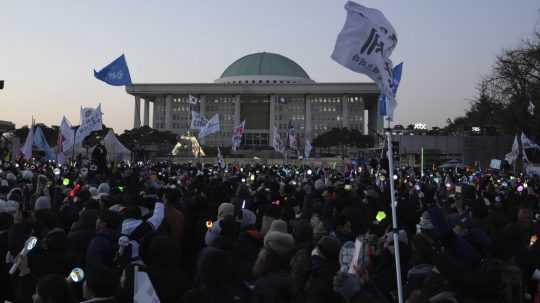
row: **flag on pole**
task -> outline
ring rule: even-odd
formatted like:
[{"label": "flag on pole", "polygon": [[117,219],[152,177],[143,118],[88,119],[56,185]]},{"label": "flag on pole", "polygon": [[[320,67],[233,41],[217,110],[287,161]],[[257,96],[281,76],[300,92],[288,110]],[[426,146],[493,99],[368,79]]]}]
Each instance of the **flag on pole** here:
[{"label": "flag on pole", "polygon": [[218,154],[217,156],[218,160],[218,164],[221,169],[225,169],[226,166],[224,158],[220,150],[220,149],[219,145],[217,149],[218,150]]},{"label": "flag on pole", "polygon": [[80,125],[76,133],[76,140],[75,144],[81,143],[88,135],[94,131],[102,130],[102,119],[101,104],[96,108],[81,108],[81,112]]},{"label": "flag on pole", "polygon": [[24,144],[22,148],[21,147],[21,152],[26,160],[27,160],[31,159],[32,155],[32,150],[34,138],[33,140],[34,129],[33,131],[33,124],[29,129],[29,131]]},{"label": "flag on pole", "polygon": [[[521,134],[522,148],[522,155],[523,159],[525,162],[529,162],[527,155],[525,151],[527,149],[540,149],[540,146],[531,140],[523,133]],[[511,151],[511,152],[505,155],[505,160],[510,163],[511,163],[517,160],[519,153],[519,149],[518,138],[519,137],[515,136]]]},{"label": "flag on pole", "polygon": [[193,111],[191,112],[192,116],[191,123],[190,127],[191,129],[200,130],[205,127],[208,122],[208,121],[204,116],[197,112]]},{"label": "flag on pole", "polygon": [[243,120],[241,124],[233,129],[232,144],[232,149],[233,151],[237,151],[241,143],[242,137],[244,133],[245,129],[245,122],[247,121]]},{"label": "flag on pole", "polygon": [[196,105],[199,101],[200,100],[192,95],[189,95],[188,100],[189,103],[193,105]]},{"label": "flag on pole", "polygon": [[215,114],[206,124],[200,131],[199,134],[199,139],[201,139],[209,135],[220,131],[220,127],[219,114]]},{"label": "flag on pole", "polygon": [[392,61],[389,59],[398,41],[396,31],[381,11],[363,6],[352,1],[348,1],[345,6],[347,13],[346,21],[342,30],[339,34],[331,58],[343,66],[353,71],[364,74],[371,78],[376,83],[382,94],[386,96],[388,105],[387,112],[387,117],[392,118],[393,114],[390,110],[396,107],[393,92]]},{"label": "flag on pole", "polygon": [[540,146],[531,140],[523,133],[522,132],[521,137],[522,145],[523,149],[540,149]]},{"label": "flag on pole", "polygon": [[110,85],[117,86],[131,85],[132,84],[130,75],[126,60],[123,54],[122,55],[98,72],[94,71],[94,77]]},{"label": "flag on pole", "polygon": [[273,147],[275,151],[282,153],[286,152],[285,151],[285,146],[280,136],[278,129],[274,126],[273,129],[273,134],[272,147]]},{"label": "flag on pole", "polygon": [[[393,68],[392,72],[393,80],[393,88],[392,86],[393,94],[394,98],[395,98],[397,94],[397,90],[399,86],[401,79],[402,72],[403,62]],[[380,112],[381,116],[387,116],[387,112],[392,114],[394,112],[394,108],[391,106],[395,106],[397,104],[389,104],[388,99],[385,95],[381,94],[379,97],[379,104]]]},{"label": "flag on pole", "polygon": [[62,146],[61,148],[62,152],[69,150],[74,144],[74,138],[75,132],[72,127],[72,125],[68,119],[64,116],[61,122],[59,132],[59,138],[61,135],[62,141]]},{"label": "flag on pole", "polygon": [[55,154],[53,150],[49,145],[45,138],[44,134],[42,130],[39,126],[38,126],[34,128],[33,137],[33,144],[36,148],[37,150],[44,151],[46,154],[48,160],[52,160],[55,159]]},{"label": "flag on pole", "polygon": [[159,297],[158,297],[153,285],[147,273],[139,270],[138,266],[135,266],[134,275],[134,287],[133,296],[134,294],[133,301],[135,303],[160,303]]},{"label": "flag on pole", "polygon": [[292,123],[292,121],[289,121],[288,128],[288,132],[287,132],[289,148],[292,150],[297,150],[297,137],[296,132]]},{"label": "flag on pole", "polygon": [[309,158],[312,150],[312,146],[310,142],[307,139],[305,143],[304,154],[304,158],[307,159]]}]

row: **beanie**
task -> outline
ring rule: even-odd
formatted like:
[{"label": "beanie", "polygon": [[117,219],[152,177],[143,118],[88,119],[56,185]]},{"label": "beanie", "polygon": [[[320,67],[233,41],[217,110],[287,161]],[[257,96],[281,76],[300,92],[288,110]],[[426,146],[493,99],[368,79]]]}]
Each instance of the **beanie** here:
[{"label": "beanie", "polygon": [[22,173],[22,178],[26,181],[31,181],[33,178],[33,174],[32,172],[28,170],[24,170]]},{"label": "beanie", "polygon": [[334,237],[327,236],[323,236],[319,241],[317,245],[321,253],[328,259],[337,259],[338,256],[341,248],[340,241]]},{"label": "beanie", "polygon": [[282,257],[286,256],[290,254],[294,248],[295,244],[293,237],[289,234],[277,231],[271,231],[266,234],[264,241],[264,248],[269,250],[273,252]]},{"label": "beanie", "polygon": [[251,210],[247,209],[242,209],[242,217],[241,228],[246,228],[252,226],[256,224],[256,216]]},{"label": "beanie", "polygon": [[272,222],[270,226],[269,232],[275,231],[285,233],[287,233],[287,223],[283,220],[279,219],[272,221]]},{"label": "beanie", "polygon": [[40,196],[36,201],[34,206],[34,210],[49,209],[51,208],[50,200],[48,197],[44,196]]},{"label": "beanie", "polygon": [[109,184],[105,183],[101,183],[98,187],[97,191],[98,191],[99,194],[109,194],[110,190],[110,188]]},{"label": "beanie", "polygon": [[233,216],[234,214],[234,205],[230,203],[221,203],[218,209],[218,219],[221,219],[228,215]]}]

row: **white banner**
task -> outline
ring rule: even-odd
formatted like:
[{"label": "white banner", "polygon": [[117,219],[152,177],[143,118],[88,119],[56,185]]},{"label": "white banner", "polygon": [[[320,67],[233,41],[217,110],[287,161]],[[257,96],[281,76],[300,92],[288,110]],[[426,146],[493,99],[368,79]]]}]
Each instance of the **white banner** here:
[{"label": "white banner", "polygon": [[75,133],[69,120],[64,116],[61,122],[60,127],[60,134],[62,137],[62,147],[61,152],[65,151],[69,149],[73,146],[74,142],[74,137]]},{"label": "white banner", "polygon": [[[395,108],[395,98],[392,90],[393,84],[392,70],[393,66],[390,56],[396,46],[398,41],[396,32],[393,27],[383,14],[378,10],[366,7],[351,1],[348,1],[345,6],[347,12],[347,16],[345,24],[342,30],[339,34],[331,58],[343,66],[353,71],[364,74],[371,78],[378,86],[382,94],[386,95],[388,102],[393,105],[391,108]],[[392,117],[393,113],[388,111],[387,116]]]},{"label": "white banner", "polygon": [[94,109],[95,108],[81,108],[81,122],[79,128],[77,129],[75,141],[76,144],[82,142],[91,132],[103,129],[102,128],[102,118],[101,105],[98,105],[98,107]]},{"label": "white banner", "polygon": [[32,150],[34,138],[33,133],[34,135],[33,127],[32,125],[29,129],[29,131],[24,144],[22,148],[21,147],[21,152],[24,156],[24,159],[29,160],[32,156]]},{"label": "white banner", "polygon": [[273,134],[272,147],[273,147],[275,151],[282,153],[285,152],[285,146],[280,136],[278,129],[274,126],[273,129]]},{"label": "white banner", "polygon": [[307,159],[309,158],[311,153],[312,147],[312,146],[309,141],[306,140],[305,144],[304,153],[304,158]]},{"label": "white banner", "polygon": [[203,138],[209,135],[220,131],[220,127],[219,114],[215,114],[200,131],[199,134],[199,139]]},{"label": "white banner", "polygon": [[204,116],[197,112],[193,111],[191,113],[192,115],[191,124],[190,128],[193,129],[200,130],[204,128],[208,122],[208,121]]},{"label": "white banner", "polygon": [[232,150],[235,151],[238,149],[241,143],[242,137],[244,133],[245,129],[245,119],[241,124],[233,129],[232,142]]}]

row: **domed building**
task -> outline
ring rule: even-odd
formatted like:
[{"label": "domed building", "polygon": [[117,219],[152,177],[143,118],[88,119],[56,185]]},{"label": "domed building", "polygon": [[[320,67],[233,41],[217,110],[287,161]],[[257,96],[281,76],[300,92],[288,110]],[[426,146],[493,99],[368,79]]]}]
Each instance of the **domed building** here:
[{"label": "domed building", "polygon": [[134,127],[141,127],[141,99],[144,100],[142,124],[161,130],[168,130],[178,134],[183,134],[189,129],[191,122],[191,111],[198,112],[208,119],[219,113],[220,131],[205,138],[204,145],[213,146],[231,146],[232,129],[245,120],[245,131],[241,149],[262,149],[271,146],[273,126],[278,128],[282,138],[286,138],[287,130],[292,127],[299,136],[299,148],[303,150],[303,143],[335,127],[346,127],[360,130],[370,134],[381,131],[383,126],[383,120],[380,116],[377,101],[379,91],[374,83],[316,83],[301,66],[292,60],[280,54],[263,52],[246,55],[228,66],[214,83],[177,83],[155,84],[135,84],[126,87],[127,93],[135,96]]}]

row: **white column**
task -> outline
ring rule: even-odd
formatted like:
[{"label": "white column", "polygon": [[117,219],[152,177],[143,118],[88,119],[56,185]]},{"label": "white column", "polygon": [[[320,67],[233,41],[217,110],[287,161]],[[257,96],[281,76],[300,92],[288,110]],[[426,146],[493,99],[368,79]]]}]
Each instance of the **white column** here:
[{"label": "white column", "polygon": [[134,121],[133,128],[138,128],[141,126],[140,111],[140,98],[139,96],[135,96],[134,113]]},{"label": "white column", "polygon": [[305,122],[304,128],[305,126],[305,139],[310,141],[313,139],[312,136],[312,126],[311,103],[310,99],[308,95],[304,95],[305,105],[305,114],[304,118],[305,118],[304,124]]},{"label": "white column", "polygon": [[143,125],[145,126],[149,126],[149,108],[150,102],[148,98],[145,98],[144,103],[144,120]]},{"label": "white column", "polygon": [[154,100],[152,120],[152,128],[157,128],[157,123],[158,109],[162,104],[163,97],[161,96],[159,96],[154,99]]},{"label": "white column", "polygon": [[172,107],[172,96],[170,95],[166,95],[165,100],[165,129],[171,131],[173,131],[172,126],[172,116],[173,112]]},{"label": "white column", "polygon": [[274,95],[270,95],[269,98],[269,107],[270,105],[269,114],[269,123],[270,121],[269,130],[269,141],[270,145],[272,145],[273,139],[273,128],[274,126],[278,127],[278,125],[275,125],[275,102],[276,96]]},{"label": "white column", "polygon": [[349,110],[348,101],[346,96],[342,96],[341,98],[342,106],[342,127],[347,128],[349,128]]},{"label": "white column", "polygon": [[241,113],[240,98],[241,98],[240,95],[236,95],[235,98],[234,118],[234,127],[238,126],[241,122],[241,118],[240,111]]}]

